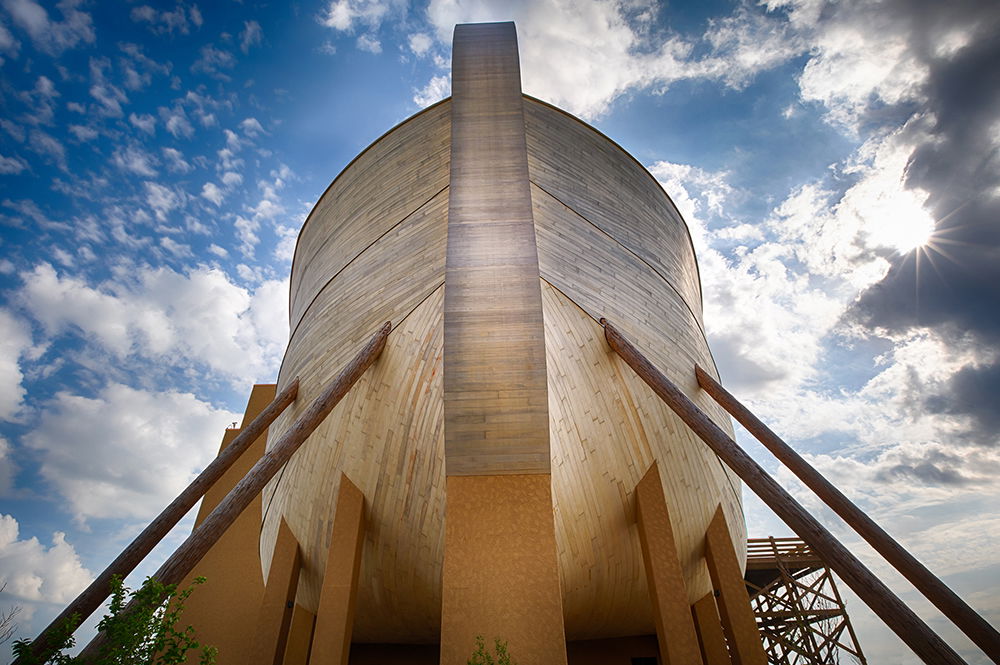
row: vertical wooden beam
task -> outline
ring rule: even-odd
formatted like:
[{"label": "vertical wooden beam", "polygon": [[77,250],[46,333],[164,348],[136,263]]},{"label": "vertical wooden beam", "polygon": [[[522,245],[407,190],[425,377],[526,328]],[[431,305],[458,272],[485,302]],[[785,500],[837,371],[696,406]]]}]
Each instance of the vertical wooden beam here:
[{"label": "vertical wooden beam", "polygon": [[692,605],[691,610],[694,619],[703,658],[705,665],[732,665],[724,634],[716,605],[714,592],[710,592]]},{"label": "vertical wooden beam", "polygon": [[283,518],[280,524],[263,599],[250,640],[251,648],[245,660],[250,665],[282,665],[291,621],[301,564],[301,554],[298,543]]},{"label": "vertical wooden beam", "polygon": [[723,431],[607,321],[602,319],[607,343],[647,384],[743,481],[760,498],[807,543],[822,554],[824,560],[885,623],[905,643],[928,665],[964,665],[965,661],[935,633],[877,577],[869,570]]},{"label": "vertical wooden beam", "polygon": [[705,555],[713,585],[718,595],[718,607],[724,632],[728,640],[734,665],[767,665],[767,660],[750,603],[743,576],[723,511],[720,504],[708,528],[705,543]]},{"label": "vertical wooden beam", "polygon": [[458,25],[454,30],[451,110],[452,128],[444,316],[444,426],[447,475],[472,475],[549,473],[550,463],[546,362],[539,272],[530,188],[516,35],[513,23]]},{"label": "vertical wooden beam", "polygon": [[701,663],[697,635],[687,600],[688,594],[679,560],[657,463],[655,461],[636,487],[636,515],[648,586],[652,603],[661,660],[666,665],[691,665]]},{"label": "vertical wooden beam", "polygon": [[292,616],[282,665],[308,665],[316,616],[296,603],[292,612]]},{"label": "vertical wooden beam", "polygon": [[330,538],[330,544],[317,613],[314,634],[309,661],[309,665],[347,665],[349,656],[354,618],[357,583],[360,567],[365,525],[364,507],[365,498],[362,492],[345,474],[341,473],[335,516]]},{"label": "vertical wooden beam", "polygon": [[944,583],[862,511],[820,473],[799,455],[708,373],[696,365],[695,371],[699,386],[707,392],[807,486],[892,565],[996,663],[1000,663],[1000,633]]}]

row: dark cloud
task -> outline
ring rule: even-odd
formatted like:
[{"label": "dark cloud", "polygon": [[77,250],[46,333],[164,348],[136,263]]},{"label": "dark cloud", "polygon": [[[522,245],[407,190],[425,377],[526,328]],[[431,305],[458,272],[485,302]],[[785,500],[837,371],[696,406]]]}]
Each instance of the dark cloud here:
[{"label": "dark cloud", "polygon": [[966,366],[952,376],[945,391],[928,399],[925,404],[930,412],[972,416],[975,426],[970,435],[970,443],[985,445],[997,445],[1000,441],[1000,371],[1000,364],[980,366]]},{"label": "dark cloud", "polygon": [[922,485],[937,486],[946,485],[950,486],[967,485],[973,480],[960,472],[956,467],[962,466],[963,460],[957,456],[938,450],[930,450],[925,453],[923,457],[905,457],[898,462],[879,471],[876,475],[877,479],[886,482],[891,482],[897,480],[914,481]]},{"label": "dark cloud", "polygon": [[[900,332],[919,327],[932,328],[954,342],[973,340],[987,355],[1000,344],[1000,3],[906,3],[913,16],[912,49],[930,69],[922,97],[926,100],[908,130],[930,133],[931,138],[914,151],[908,168],[907,185],[930,193],[925,206],[938,223],[930,246],[896,259],[886,277],[862,294],[849,316],[871,327]],[[949,392],[928,399],[927,407],[934,412],[971,415],[977,430],[969,434],[983,443],[997,444],[996,427],[1000,422],[997,400],[989,398],[1000,388],[1000,365],[967,366],[952,378]],[[967,43],[954,53],[937,55],[941,42],[963,35]]]}]

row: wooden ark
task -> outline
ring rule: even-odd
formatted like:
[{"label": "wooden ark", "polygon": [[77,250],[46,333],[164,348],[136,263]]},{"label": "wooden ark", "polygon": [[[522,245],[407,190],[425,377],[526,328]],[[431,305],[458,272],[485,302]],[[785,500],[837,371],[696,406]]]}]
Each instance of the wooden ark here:
[{"label": "wooden ark", "polygon": [[272,557],[298,543],[297,583],[281,636],[284,662],[344,662],[343,657],[317,654],[316,636],[326,630],[327,593],[344,596],[335,622],[346,622],[350,662],[466,663],[477,635],[506,639],[519,663],[629,663],[631,657],[656,656],[657,623],[636,519],[637,487],[652,467],[664,500],[684,584],[659,591],[658,601],[688,608],[713,590],[704,557],[705,535],[719,505],[741,566],[746,555],[739,481],[607,346],[599,320],[605,316],[727,432],[733,433],[728,416],[698,388],[693,367],[714,368],[704,334],[699,276],[690,235],[677,209],[653,177],[611,139],[560,109],[522,94],[513,23],[457,26],[453,54],[453,95],[404,121],[367,148],[334,180],[315,206],[298,237],[291,277],[290,340],[276,389],[299,378],[299,398],[270,426],[269,441],[276,441],[385,320],[394,326],[380,357],[263,491],[259,545],[262,581],[282,576]]}]

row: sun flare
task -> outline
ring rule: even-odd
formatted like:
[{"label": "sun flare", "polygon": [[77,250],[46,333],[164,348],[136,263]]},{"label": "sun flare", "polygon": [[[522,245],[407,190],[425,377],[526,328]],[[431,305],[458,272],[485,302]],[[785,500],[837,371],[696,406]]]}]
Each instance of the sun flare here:
[{"label": "sun flare", "polygon": [[927,199],[926,194],[918,190],[902,190],[889,197],[881,200],[871,216],[871,220],[876,220],[868,229],[871,240],[876,244],[894,249],[897,253],[904,254],[927,244],[930,240],[935,227],[934,220],[924,208],[922,203]]}]

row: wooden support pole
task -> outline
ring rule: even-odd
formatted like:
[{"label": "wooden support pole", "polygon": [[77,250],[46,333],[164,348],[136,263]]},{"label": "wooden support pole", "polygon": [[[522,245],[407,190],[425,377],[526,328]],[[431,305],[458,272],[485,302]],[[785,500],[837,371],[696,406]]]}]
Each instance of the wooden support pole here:
[{"label": "wooden support pole", "polygon": [[714,592],[709,592],[691,606],[691,611],[694,619],[703,658],[705,665],[732,665],[716,604]]},{"label": "wooden support pole", "polygon": [[743,574],[732,541],[723,510],[720,504],[708,527],[705,539],[705,556],[713,586],[718,596],[718,609],[723,629],[730,647],[730,654],[734,665],[767,665],[767,659],[746,588]]},{"label": "wooden support pole", "polygon": [[249,638],[250,651],[244,654],[243,662],[249,665],[282,665],[292,617],[301,566],[301,551],[294,535],[282,517],[280,523],[263,598],[252,634]]},{"label": "wooden support pole", "polygon": [[607,321],[602,319],[606,339],[612,348],[688,426],[787,524],[804,540],[822,554],[824,560],[886,624],[925,662],[931,665],[964,665],[964,661],[913,612],[772,478],[720,428],[655,367]]},{"label": "wooden support pole", "polygon": [[688,594],[677,552],[668,510],[657,465],[655,461],[636,487],[636,517],[661,658],[664,665],[693,665],[702,663],[693,619],[688,604]]},{"label": "wooden support pole", "polygon": [[266,406],[206,468],[138,535],[100,575],[47,626],[32,643],[33,652],[42,660],[52,650],[46,646],[51,636],[58,633],[69,619],[76,615],[80,624],[99,607],[110,594],[111,581],[114,576],[126,577],[182,518],[243,453],[297,397],[299,381],[296,377],[289,385]]},{"label": "wooden support pole", "polygon": [[718,382],[700,367],[695,367],[698,384],[753,435],[808,487],[905,577],[931,602],[996,663],[1000,663],[1000,633],[944,583],[887,533],[761,421]]},{"label": "wooden support pole", "polygon": [[[391,323],[387,321],[362,349],[265,454],[201,524],[152,576],[164,585],[176,584],[185,577],[253,499],[318,426],[381,353],[391,329]],[[80,655],[82,659],[93,658],[105,638],[100,632]]]},{"label": "wooden support pole", "polygon": [[309,661],[310,665],[347,665],[351,645],[357,588],[365,526],[364,506],[365,498],[362,492],[345,474],[341,473],[335,516],[331,532],[330,547],[325,568]]}]

